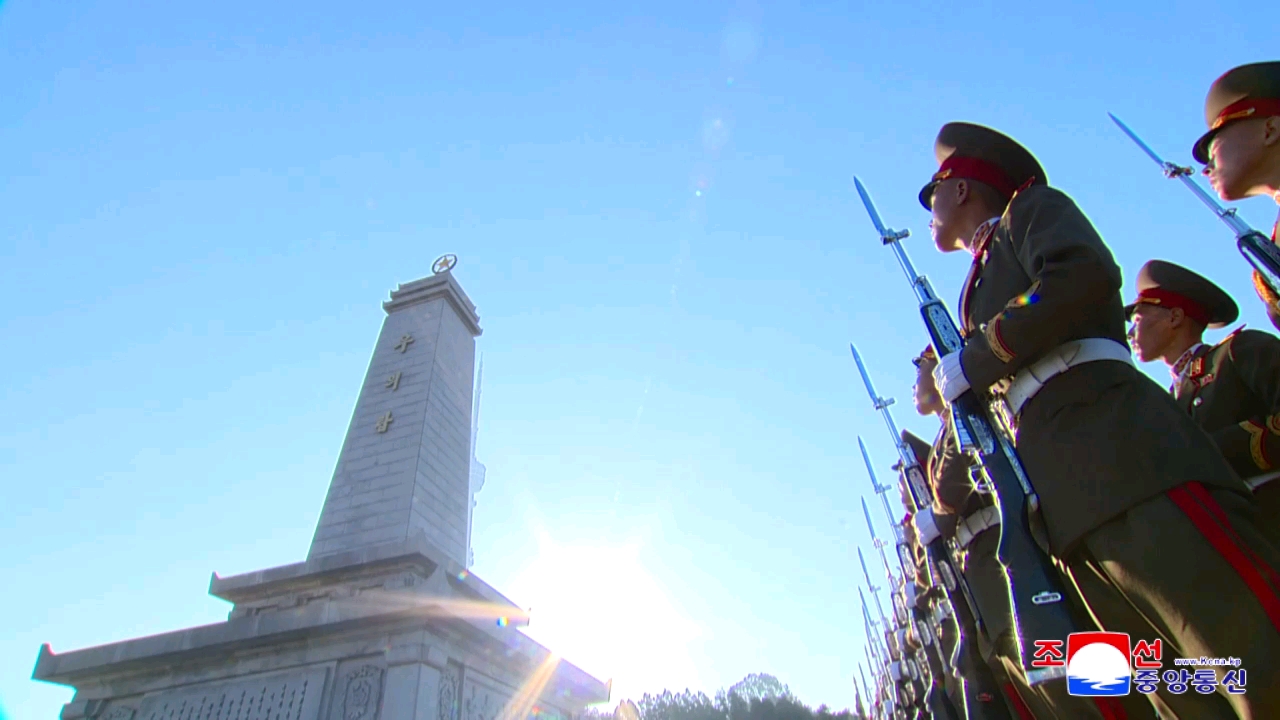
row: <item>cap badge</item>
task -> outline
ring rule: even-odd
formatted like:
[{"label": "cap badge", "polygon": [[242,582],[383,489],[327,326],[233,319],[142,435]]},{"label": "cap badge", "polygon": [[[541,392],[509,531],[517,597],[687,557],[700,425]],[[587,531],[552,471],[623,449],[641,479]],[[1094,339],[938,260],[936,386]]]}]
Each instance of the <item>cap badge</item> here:
[{"label": "cap badge", "polygon": [[1230,121],[1251,116],[1258,110],[1254,107],[1253,107],[1233,113],[1223,114],[1216,119],[1211,127],[1211,130],[1216,130],[1220,128],[1226,123]]}]

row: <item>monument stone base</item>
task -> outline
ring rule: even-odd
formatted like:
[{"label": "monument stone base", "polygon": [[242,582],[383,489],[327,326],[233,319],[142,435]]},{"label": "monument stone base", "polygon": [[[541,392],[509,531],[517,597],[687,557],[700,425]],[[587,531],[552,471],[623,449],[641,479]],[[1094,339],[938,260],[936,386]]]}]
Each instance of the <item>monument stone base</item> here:
[{"label": "monument stone base", "polygon": [[609,701],[611,687],[549,652],[516,629],[529,621],[521,609],[463,568],[419,533],[404,542],[393,542],[237,576],[211,578],[210,594],[235,604],[225,622],[59,654],[43,645],[32,678],[76,688],[75,698],[62,709],[62,720],[513,720],[575,718],[587,705]]}]

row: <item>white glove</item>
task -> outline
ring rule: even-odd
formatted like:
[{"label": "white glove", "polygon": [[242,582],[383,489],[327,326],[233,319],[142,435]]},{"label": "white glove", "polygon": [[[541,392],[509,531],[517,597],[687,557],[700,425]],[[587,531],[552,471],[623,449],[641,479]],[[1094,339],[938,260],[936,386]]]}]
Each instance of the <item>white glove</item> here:
[{"label": "white glove", "polygon": [[902,629],[896,631],[896,634],[898,643],[898,647],[902,649],[904,653],[908,647],[906,636],[906,631]]},{"label": "white glove", "polygon": [[961,352],[954,352],[941,358],[933,373],[937,389],[947,403],[951,403],[966,391],[970,389],[970,384],[964,373],[961,363]]},{"label": "white glove", "polygon": [[919,541],[923,545],[927,545],[934,540],[940,537],[940,532],[937,527],[933,514],[930,508],[924,508],[915,514],[913,519],[917,532]]},{"label": "white glove", "polygon": [[895,661],[890,666],[890,675],[895,682],[901,681],[903,679],[901,665],[899,662]]},{"label": "white glove", "polygon": [[905,587],[905,592],[908,605],[914,607],[916,604],[916,588],[914,583],[907,583]]}]

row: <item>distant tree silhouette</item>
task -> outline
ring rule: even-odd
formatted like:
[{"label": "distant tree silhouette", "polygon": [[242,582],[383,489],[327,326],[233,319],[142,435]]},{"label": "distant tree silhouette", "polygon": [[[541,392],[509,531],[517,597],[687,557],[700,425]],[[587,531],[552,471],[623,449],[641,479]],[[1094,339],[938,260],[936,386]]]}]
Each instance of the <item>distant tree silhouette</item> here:
[{"label": "distant tree silhouette", "polygon": [[622,701],[613,712],[589,707],[582,715],[580,720],[864,720],[864,716],[846,709],[833,713],[825,703],[814,710],[799,701],[787,686],[772,675],[753,673],[726,690],[722,689],[712,698],[701,692],[696,693],[688,689],[678,694],[667,690],[657,695],[646,693],[638,702]]},{"label": "distant tree silhouette", "polygon": [[751,673],[742,680],[730,687],[728,691],[728,695],[736,695],[747,701],[756,700],[772,700],[795,699],[790,689],[775,677],[767,674]]}]

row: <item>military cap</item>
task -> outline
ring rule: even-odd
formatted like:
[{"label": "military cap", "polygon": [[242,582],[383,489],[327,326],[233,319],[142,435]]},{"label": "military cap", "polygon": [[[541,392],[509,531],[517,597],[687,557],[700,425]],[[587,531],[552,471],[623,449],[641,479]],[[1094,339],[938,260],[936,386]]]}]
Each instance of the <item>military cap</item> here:
[{"label": "military cap", "polygon": [[982,182],[1009,198],[1025,186],[1032,184],[1047,184],[1046,173],[1032,153],[1011,138],[991,128],[969,123],[953,122],[942,126],[935,142],[935,153],[939,169],[919,193],[919,200],[925,208],[931,210],[932,194],[937,185],[946,179],[966,179]]},{"label": "military cap", "polygon": [[1209,130],[1197,140],[1192,151],[1194,158],[1202,164],[1207,164],[1209,159],[1208,150],[1213,139],[1220,130],[1231,122],[1252,117],[1280,116],[1280,61],[1248,64],[1234,68],[1220,77],[1212,84],[1205,101],[1205,120]]},{"label": "military cap", "polygon": [[918,368],[925,362],[931,360],[936,360],[936,353],[932,345],[927,345],[924,349],[912,362]]},{"label": "military cap", "polygon": [[1149,304],[1167,308],[1181,308],[1187,316],[1209,328],[1220,328],[1234,321],[1238,316],[1238,307],[1229,295],[1211,281],[1181,266],[1163,260],[1151,260],[1140,269],[1136,281],[1138,296],[1134,303],[1125,307],[1126,318],[1130,318],[1138,305]]}]

